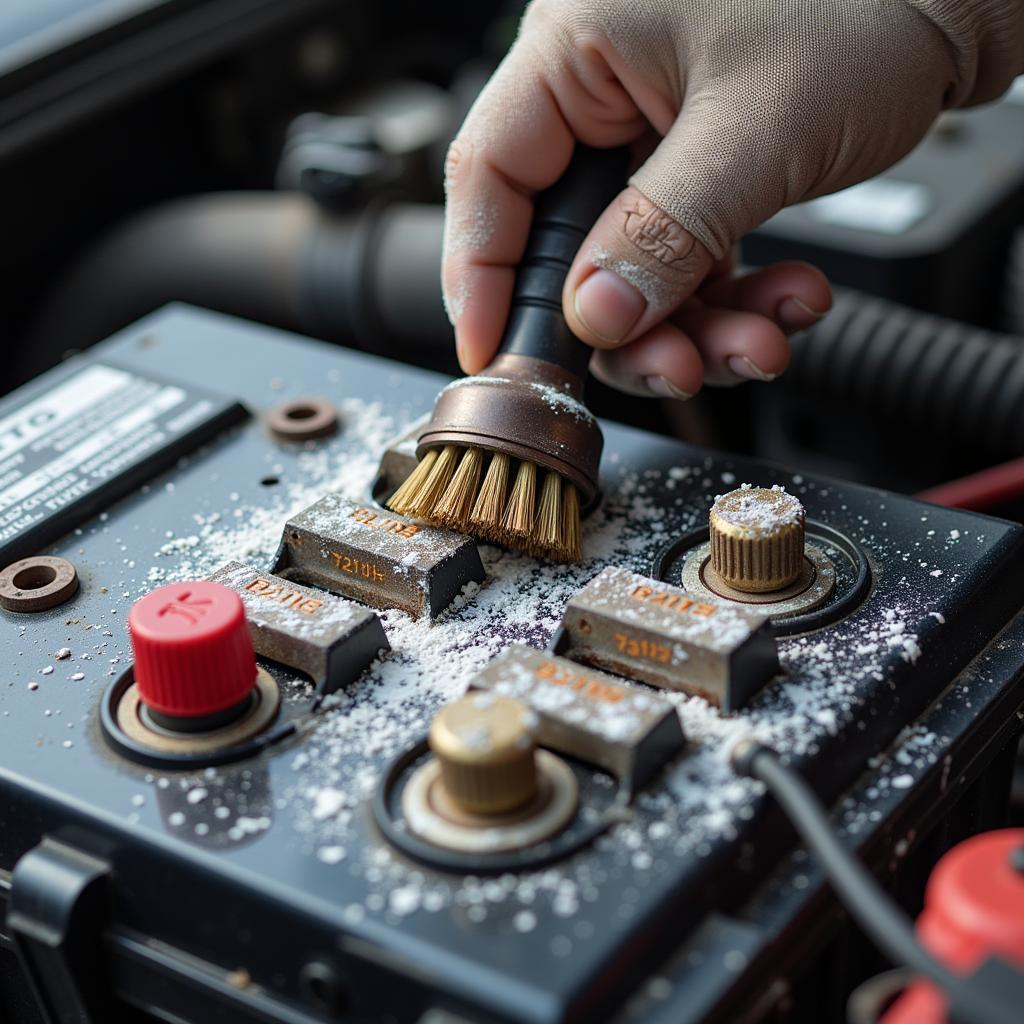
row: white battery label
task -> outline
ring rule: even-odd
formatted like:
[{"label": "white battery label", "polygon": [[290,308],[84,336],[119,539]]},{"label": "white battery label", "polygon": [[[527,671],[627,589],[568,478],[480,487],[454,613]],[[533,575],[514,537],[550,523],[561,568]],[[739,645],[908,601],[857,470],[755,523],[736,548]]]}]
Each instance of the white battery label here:
[{"label": "white battery label", "polygon": [[245,413],[235,400],[104,363],[79,363],[60,367],[43,376],[27,400],[14,393],[0,404],[0,566],[30,553],[67,531],[92,512],[101,499],[106,504]]}]

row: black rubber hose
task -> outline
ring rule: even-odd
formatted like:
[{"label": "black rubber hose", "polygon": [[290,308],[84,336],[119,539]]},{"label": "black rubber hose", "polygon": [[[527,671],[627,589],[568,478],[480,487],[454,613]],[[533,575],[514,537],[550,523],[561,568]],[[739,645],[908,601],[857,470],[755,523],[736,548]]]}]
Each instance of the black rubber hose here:
[{"label": "black rubber hose", "polygon": [[1024,228],[1018,228],[1014,235],[1009,248],[1004,279],[1003,326],[1009,332],[1024,335]]},{"label": "black rubber hose", "polygon": [[448,356],[453,350],[451,329],[442,306],[439,283],[442,219],[439,206],[387,202],[356,213],[331,214],[302,194],[276,192],[214,193],[172,201],[140,214],[111,233],[86,255],[51,293],[21,352],[34,374],[52,364],[63,350],[91,345],[168,302],[184,302],[391,355],[400,355],[410,346],[429,347]]},{"label": "black rubber hose", "polygon": [[[393,203],[352,214],[331,215],[299,193],[218,193],[175,201],[143,214],[117,230],[87,256],[51,296],[30,340],[14,358],[33,364],[31,376],[52,364],[66,348],[84,348],[168,302],[183,301],[415,362],[424,351],[439,359],[452,359],[452,333],[442,308],[439,284],[443,215],[440,206]],[[837,290],[833,309],[818,325],[793,339],[792,367],[783,380],[798,388],[830,398],[851,399],[882,416],[963,441],[994,457],[1019,455],[1024,449],[1024,339],[986,331],[851,291]]]},{"label": "black rubber hose", "polygon": [[837,290],[832,310],[818,325],[794,338],[792,362],[785,378],[791,386],[829,398],[846,398],[882,416],[934,430],[938,436],[955,437],[993,455],[1016,455],[1024,451],[1024,339],[990,332],[851,291]]},{"label": "black rubber hose", "polygon": [[1011,991],[988,991],[984,984],[954,973],[920,944],[910,922],[859,860],[841,844],[823,807],[802,777],[784,764],[772,750],[752,742],[738,746],[731,759],[737,771],[763,782],[810,849],[821,862],[830,881],[849,913],[895,964],[906,967],[938,984],[950,996],[955,1018],[975,1024],[1011,1024],[1019,1019],[1020,977]]}]

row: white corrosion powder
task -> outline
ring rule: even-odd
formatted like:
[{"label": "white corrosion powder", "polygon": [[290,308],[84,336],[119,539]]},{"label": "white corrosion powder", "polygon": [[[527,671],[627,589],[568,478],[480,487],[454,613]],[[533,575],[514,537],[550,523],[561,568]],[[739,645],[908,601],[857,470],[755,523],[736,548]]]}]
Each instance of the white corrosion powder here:
[{"label": "white corrosion powder", "polygon": [[802,522],[805,514],[803,506],[799,500],[777,484],[769,488],[758,488],[744,482],[740,488],[715,498],[714,511],[718,518],[724,522],[755,534]]},{"label": "white corrosion powder", "polygon": [[[447,613],[434,623],[393,610],[380,613],[393,651],[375,662],[351,688],[328,699],[321,717],[287,758],[294,784],[274,794],[277,828],[290,821],[296,832],[295,854],[358,877],[366,897],[344,911],[354,921],[368,914],[396,920],[411,913],[451,911],[470,923],[493,919],[510,934],[529,932],[550,913],[567,925],[552,955],[567,955],[593,931],[588,909],[606,885],[628,885],[639,891],[680,857],[707,857],[715,839],[735,837],[761,789],[731,772],[727,757],[732,745],[749,736],[794,755],[814,754],[841,729],[868,727],[871,694],[899,666],[917,661],[928,634],[942,625],[936,595],[952,586],[966,564],[966,531],[929,536],[924,522],[918,538],[898,549],[889,538],[884,502],[872,516],[860,516],[852,527],[886,566],[892,596],[885,607],[878,596],[831,631],[779,641],[783,675],[738,715],[724,716],[699,697],[667,692],[658,695],[676,708],[690,743],[685,754],[598,842],[607,859],[580,858],[533,873],[494,879],[440,878],[418,870],[386,846],[361,842],[365,823],[359,805],[373,795],[388,761],[425,734],[437,709],[462,695],[476,672],[513,642],[545,646],[570,596],[610,564],[647,573],[654,551],[703,521],[730,464],[713,458],[657,470],[625,466],[613,450],[604,465],[618,474],[602,505],[584,524],[585,562],[579,566],[551,565],[485,545],[480,547],[488,578],[482,586],[470,585]],[[158,543],[149,565],[136,552],[137,569],[126,569],[117,589],[138,597],[160,582],[202,578],[232,559],[269,570],[286,520],[332,490],[362,503],[395,426],[376,403],[348,400],[340,405],[346,430],[338,440],[301,453],[294,480],[261,494],[259,502],[228,499],[195,515],[193,531]],[[214,805],[211,817],[242,839],[270,827],[270,815],[210,796],[185,802],[195,813]],[[886,793],[918,775],[938,755],[941,737],[906,735],[895,753],[905,758]],[[940,583],[917,566],[941,553],[951,562]],[[828,497],[828,490],[794,476],[787,485],[794,494]],[[224,776],[213,770],[190,784],[209,789]],[[207,494],[221,494],[228,481],[210,478]],[[172,827],[185,822],[178,810],[168,820]],[[624,916],[636,900],[622,900]],[[90,529],[111,529],[101,521]]]}]

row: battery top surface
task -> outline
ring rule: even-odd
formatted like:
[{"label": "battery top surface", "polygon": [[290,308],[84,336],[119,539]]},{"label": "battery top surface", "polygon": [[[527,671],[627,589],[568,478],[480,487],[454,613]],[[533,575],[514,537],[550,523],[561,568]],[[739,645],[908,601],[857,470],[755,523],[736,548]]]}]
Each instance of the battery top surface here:
[{"label": "battery top surface", "polygon": [[[414,963],[465,1004],[531,1021],[559,1020],[600,993],[602,974],[641,929],[654,936],[671,904],[677,932],[701,918],[711,879],[737,893],[759,881],[738,862],[736,843],[757,842],[768,816],[756,785],[732,775],[725,752],[750,733],[785,753],[834,799],[869,758],[901,734],[901,757],[878,767],[873,792],[855,811],[871,829],[872,811],[901,799],[1005,688],[1014,666],[978,673],[963,692],[956,686],[945,699],[946,726],[915,728],[914,722],[1021,605],[1020,529],[1012,524],[722,455],[607,423],[602,505],[584,522],[582,565],[553,565],[482,545],[485,582],[471,585],[434,621],[391,608],[378,611],[392,649],[343,691],[295,740],[242,763],[209,771],[160,773],[129,763],[106,747],[96,717],[102,694],[131,662],[124,621],[133,602],[164,582],[206,578],[232,560],[269,573],[286,523],[329,492],[368,506],[382,451],[404,426],[431,408],[442,377],[198,311],[171,307],[97,347],[88,358],[241,402],[252,417],[207,440],[45,549],[74,561],[81,580],[79,595],[63,607],[24,616],[3,612],[0,777],[7,812],[1,869],[47,830],[72,822],[138,853],[119,862],[119,883],[132,893],[131,914],[150,935],[185,947],[196,932],[190,904],[214,905],[229,885],[237,928],[272,928],[271,908],[306,935],[351,937],[353,958],[372,948],[388,950],[386,973]],[[873,568],[873,589],[862,604],[827,630],[778,640],[780,673],[738,714],[725,715],[698,696],[651,690],[677,710],[688,745],[597,846],[540,872],[503,880],[429,872],[405,860],[383,841],[366,810],[389,763],[423,737],[436,710],[461,695],[489,661],[513,644],[546,647],[572,597],[607,566],[650,576],[657,554],[669,543],[704,524],[715,495],[743,483],[786,486],[814,519],[841,531],[866,552]],[[284,400],[325,393],[337,403],[342,426],[334,437],[304,446],[276,444],[262,427],[261,416]],[[269,985],[276,972],[299,969],[308,941],[247,947],[246,969]],[[184,896],[174,905],[153,879],[172,871]],[[237,962],[236,943],[210,933],[221,962]],[[393,994],[383,985],[376,1005],[386,1008]]]}]

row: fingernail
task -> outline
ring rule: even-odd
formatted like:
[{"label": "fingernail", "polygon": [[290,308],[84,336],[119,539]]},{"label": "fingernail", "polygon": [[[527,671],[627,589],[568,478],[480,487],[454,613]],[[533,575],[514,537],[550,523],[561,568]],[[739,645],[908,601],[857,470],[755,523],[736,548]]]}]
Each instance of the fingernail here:
[{"label": "fingernail", "polygon": [[726,359],[726,364],[731,372],[743,379],[767,382],[774,380],[777,375],[765,372],[748,357],[744,356],[731,356]]},{"label": "fingernail", "polygon": [[577,288],[574,298],[575,311],[581,322],[594,334],[606,342],[615,343],[623,341],[643,314],[648,303],[640,292],[615,273],[606,269],[599,269],[593,273]]},{"label": "fingernail", "polygon": [[790,296],[780,302],[777,311],[778,320],[787,325],[800,328],[809,326],[824,316],[827,311],[819,311],[812,308],[802,301],[794,296]]},{"label": "fingernail", "polygon": [[649,390],[656,395],[663,397],[680,400],[690,400],[693,395],[680,389],[664,376],[651,375],[644,378],[644,382]]}]

